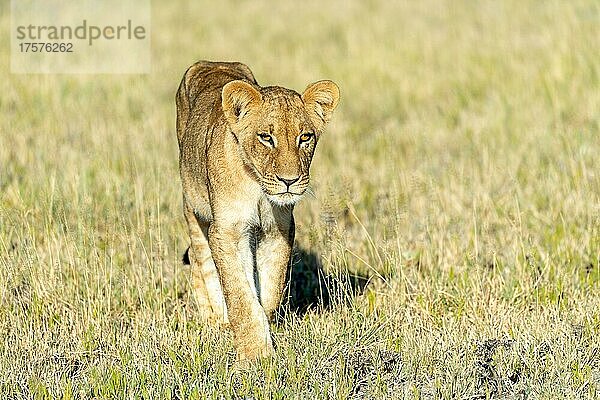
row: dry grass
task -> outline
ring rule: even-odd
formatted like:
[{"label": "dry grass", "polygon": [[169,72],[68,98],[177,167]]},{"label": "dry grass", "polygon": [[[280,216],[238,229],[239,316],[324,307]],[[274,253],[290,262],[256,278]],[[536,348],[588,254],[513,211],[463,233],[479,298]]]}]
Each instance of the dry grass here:
[{"label": "dry grass", "polygon": [[[557,398],[600,398],[600,21],[600,8],[595,1],[428,1],[420,2],[318,2],[273,4],[248,2],[179,6],[153,3],[153,74],[128,76],[8,75],[8,35],[2,36],[0,98],[0,392],[7,398],[396,398],[416,399]],[[314,196],[297,207],[298,256],[288,304],[273,329],[278,356],[242,373],[230,368],[234,355],[229,334],[199,325],[188,290],[189,274],[179,260],[187,245],[181,209],[174,124],[174,93],[184,69],[197,59],[246,61],[260,82],[302,90],[308,82],[325,77],[337,81],[342,91],[342,103],[313,163]],[[8,30],[8,4],[0,4],[0,25]],[[365,291],[350,289],[362,280],[352,276],[371,278]]]}]

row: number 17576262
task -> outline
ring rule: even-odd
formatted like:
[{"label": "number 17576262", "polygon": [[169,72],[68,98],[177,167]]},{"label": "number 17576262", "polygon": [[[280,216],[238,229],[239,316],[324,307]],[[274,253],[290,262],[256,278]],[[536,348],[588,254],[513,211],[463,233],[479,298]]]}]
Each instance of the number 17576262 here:
[{"label": "number 17576262", "polygon": [[73,43],[61,43],[39,42],[22,42],[24,43],[19,43],[20,51],[24,53],[28,52],[37,53],[45,52],[48,53],[73,53]]}]

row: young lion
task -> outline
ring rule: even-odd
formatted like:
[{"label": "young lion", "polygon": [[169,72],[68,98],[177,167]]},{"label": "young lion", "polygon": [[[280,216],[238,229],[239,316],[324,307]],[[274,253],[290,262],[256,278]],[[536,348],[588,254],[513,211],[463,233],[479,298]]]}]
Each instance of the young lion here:
[{"label": "young lion", "polygon": [[192,266],[196,298],[204,316],[210,320],[230,324],[239,360],[250,360],[274,354],[268,321],[280,302],[294,238],[293,207],[307,189],[309,182],[309,168],[316,145],[339,100],[339,89],[335,83],[325,80],[310,84],[303,94],[277,86],[260,87],[246,64],[199,61],[186,71],[177,92],[177,131],[180,153],[180,170],[183,189],[183,205],[191,242],[186,254]]}]

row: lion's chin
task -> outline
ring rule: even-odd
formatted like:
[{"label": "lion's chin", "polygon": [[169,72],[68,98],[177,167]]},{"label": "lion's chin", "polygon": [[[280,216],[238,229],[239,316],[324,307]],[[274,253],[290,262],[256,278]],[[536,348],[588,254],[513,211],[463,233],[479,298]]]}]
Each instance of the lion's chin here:
[{"label": "lion's chin", "polygon": [[289,192],[277,194],[268,194],[266,195],[269,201],[274,204],[281,206],[288,206],[296,204],[302,197],[302,194],[298,194]]}]

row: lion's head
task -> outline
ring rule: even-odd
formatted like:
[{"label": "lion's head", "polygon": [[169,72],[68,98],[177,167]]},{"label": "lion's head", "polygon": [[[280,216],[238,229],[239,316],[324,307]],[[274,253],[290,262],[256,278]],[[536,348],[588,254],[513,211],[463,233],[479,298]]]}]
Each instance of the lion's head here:
[{"label": "lion's head", "polygon": [[339,100],[339,90],[336,84],[329,80],[318,81],[308,86],[302,95],[292,90],[279,87],[259,87],[237,79],[225,85],[222,90],[222,108],[227,121],[240,146],[242,157],[246,167],[255,177],[270,201],[282,205],[292,204],[298,201],[309,186],[309,169],[317,143]]}]

